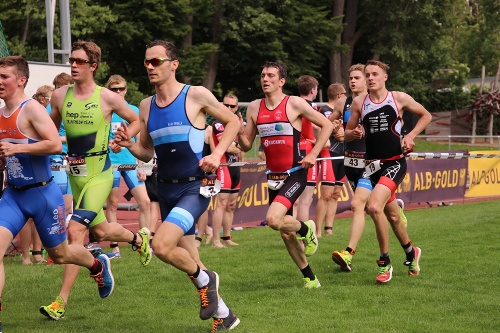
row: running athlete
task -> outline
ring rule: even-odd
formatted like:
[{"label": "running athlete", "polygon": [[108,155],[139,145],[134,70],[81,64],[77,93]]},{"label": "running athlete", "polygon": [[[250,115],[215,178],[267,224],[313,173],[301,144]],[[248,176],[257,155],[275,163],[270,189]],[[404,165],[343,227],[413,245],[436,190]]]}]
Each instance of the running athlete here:
[{"label": "running athlete", "polygon": [[[351,200],[351,208],[353,215],[351,224],[349,241],[346,250],[342,251],[334,251],[332,254],[333,261],[339,265],[342,271],[349,272],[352,270],[352,257],[354,254],[358,243],[362,235],[365,225],[365,206],[372,189],[372,187],[369,177],[364,173],[366,148],[363,138],[357,140],[347,141],[345,143],[344,161],[345,171],[349,184],[354,194]],[[365,96],[367,92],[366,80],[364,74],[364,64],[355,64],[350,67],[349,72],[349,84],[352,96],[344,96],[339,99],[334,106],[335,117],[342,116],[344,128],[351,117],[351,108],[352,100],[358,96]],[[357,124],[356,130],[362,130],[361,124]],[[346,134],[350,131],[346,130]]]},{"label": "running athlete", "polygon": [[[240,167],[234,166],[223,165],[218,168],[217,177],[221,183],[221,187],[220,191],[217,195],[217,204],[212,216],[212,228],[215,232],[213,234],[213,242],[212,247],[221,248],[227,246],[238,246],[238,244],[232,241],[231,231],[239,190],[241,185],[240,178]],[[221,163],[228,164],[239,161],[239,156],[241,151],[238,147],[238,143],[236,139],[229,147],[222,157]],[[219,138],[223,135],[225,127],[222,122],[215,120],[212,125],[212,141],[215,148],[219,143]],[[228,108],[231,112],[235,113],[238,109],[238,100],[236,96],[232,94],[227,94],[223,100],[223,105]],[[223,230],[223,234],[220,238],[220,229],[222,225]]]},{"label": "running athlete", "polygon": [[[303,273],[304,288],[317,288],[321,285],[309,265],[306,257],[315,253],[318,246],[318,241],[315,235],[315,223],[311,220],[303,222],[294,218],[292,214],[293,204],[305,188],[307,180],[307,170],[316,164],[316,158],[327,141],[332,131],[337,132],[341,124],[337,121],[333,123],[312,108],[302,97],[284,95],[283,88],[286,82],[287,73],[286,69],[282,64],[275,62],[266,62],[262,67],[260,83],[266,98],[256,100],[250,103],[247,110],[247,125],[243,126],[243,120],[240,115],[240,131],[238,136],[240,145],[246,152],[251,148],[258,131],[266,157],[270,206],[267,212],[265,222],[273,229],[279,231],[291,258]],[[320,131],[316,142],[309,153],[305,156],[301,156],[299,148],[300,132],[302,128],[302,118],[306,118],[319,127]]]},{"label": "running athlete", "polygon": [[[312,167],[307,169],[307,183],[302,193],[294,204],[294,216],[300,221],[307,221],[310,217],[310,207],[312,203],[314,191],[318,178],[318,162]],[[315,78],[309,75],[301,75],[296,82],[300,97],[307,101],[307,102],[315,111],[319,111],[317,105],[313,102],[317,96],[319,83]],[[302,120],[302,127],[300,139],[300,152],[301,156],[306,156],[311,150],[316,140],[313,125],[307,118],[303,117]]]},{"label": "running athlete", "polygon": [[[51,117],[58,128],[63,120],[66,132],[68,151],[69,180],[74,198],[74,209],[68,228],[69,242],[83,245],[86,233],[89,228],[98,241],[118,241],[131,243],[133,249],[138,251],[142,265],[148,265],[151,259],[151,250],[149,246],[149,229],[143,228],[137,233],[131,232],[118,223],[107,223],[103,207],[113,184],[113,172],[108,154],[108,143],[112,113],[115,112],[129,123],[131,138],[139,132],[139,117],[128,107],[124,99],[117,94],[96,84],[93,79],[101,61],[101,48],[92,42],[78,41],[72,44],[71,56],[69,60],[71,67],[71,75],[75,84],[59,88],[53,93],[51,102],[52,108]],[[79,273],[79,266],[65,265],[62,286],[59,294],[51,305],[41,307],[40,312],[50,318],[57,320],[63,317],[71,289]]]},{"label": "running athlete", "polygon": [[[147,44],[144,63],[150,82],[155,86],[156,94],[145,99],[139,104],[141,132],[139,142],[132,142],[126,125],[118,130],[115,137],[120,145],[127,147],[134,156],[143,161],[149,161],[156,151],[157,160],[158,195],[163,222],[156,232],[152,245],[156,257],[186,273],[197,287],[201,302],[200,316],[203,321],[214,317],[212,332],[235,328],[239,323],[239,319],[225,304],[218,292],[219,277],[216,272],[207,270],[200,259],[195,239],[195,223],[208,206],[210,199],[209,195],[215,181],[215,175],[209,174],[217,171],[222,156],[237,135],[239,125],[237,117],[220,103],[211,92],[201,86],[191,86],[178,82],[175,75],[179,64],[177,49],[173,43],[157,40]],[[224,133],[210,155],[202,156],[207,113],[226,124]]]},{"label": "running athlete", "polygon": [[9,245],[25,224],[28,218],[32,218],[44,246],[55,263],[60,264],[73,264],[86,267],[90,270],[90,275],[97,282],[100,296],[104,298],[108,296],[115,286],[108,259],[105,255],[99,255],[96,260],[81,244],[67,244],[66,237],[65,209],[62,194],[52,176],[48,155],[61,153],[62,147],[57,130],[43,106],[25,94],[24,89],[29,77],[29,68],[26,60],[18,56],[8,56],[0,59],[0,98],[5,101],[5,106],[0,109],[0,158],[6,162],[8,185],[0,201],[0,311],[2,307],[2,293],[5,283],[5,272],[3,259]]},{"label": "running athlete", "polygon": [[[52,155],[50,159],[52,167],[59,168],[59,170],[52,170],[54,180],[61,190],[63,194],[66,210],[66,215],[68,216],[72,213],[73,197],[69,183],[67,172],[63,169],[61,169],[65,162],[65,157],[67,153],[66,131],[63,122],[59,129],[59,134],[62,144],[62,154]],[[57,89],[65,85],[73,84],[74,82],[70,75],[66,73],[60,73],[54,77],[53,82],[54,88]],[[46,108],[50,115],[52,109],[50,103]]]},{"label": "running athlete", "polygon": [[[419,103],[406,93],[395,91],[391,92],[386,89],[385,83],[388,77],[387,73],[389,66],[379,61],[369,60],[363,69],[369,91],[368,95],[355,97],[351,107],[351,114],[346,129],[346,140],[361,139],[364,132],[366,145],[365,172],[370,178],[373,189],[369,197],[366,208],[375,223],[380,252],[380,257],[377,261],[379,272],[376,279],[377,283],[385,283],[391,281],[393,268],[389,256],[389,246],[388,221],[406,254],[406,260],[404,264],[409,267],[408,275],[418,275],[420,271],[419,262],[421,254],[421,248],[413,246],[403,222],[399,215],[399,208],[396,201],[395,192],[397,186],[404,178],[407,166],[405,156],[415,145],[414,138],[425,129],[432,119],[430,113]],[[402,116],[405,109],[420,117],[413,130],[401,139]],[[363,127],[357,126],[360,119]]]},{"label": "running athlete", "polygon": [[[370,179],[365,172],[365,157],[366,147],[363,139],[345,142],[345,159],[344,157],[345,171],[349,184],[354,194],[351,200],[351,209],[353,213],[348,244],[345,250],[339,251],[333,251],[332,256],[333,261],[340,266],[341,270],[345,272],[352,272],[352,259],[355,253],[357,245],[362,235],[365,225],[365,206],[372,189],[372,185]],[[338,100],[334,107],[334,116],[342,115],[344,128],[350,118],[352,100],[357,96],[365,96],[367,93],[366,80],[364,74],[364,64],[355,64],[350,67],[349,72],[349,83],[352,96],[346,97],[345,95]],[[403,211],[401,204],[399,210],[400,214],[395,216],[391,215],[390,220],[401,218],[406,225],[406,217]],[[358,124],[355,130],[362,130],[361,124]],[[398,198],[398,206],[400,201]]]},{"label": "running athlete", "polygon": [[[133,169],[135,170],[117,170],[113,171],[113,183],[111,191],[106,201],[106,217],[109,223],[118,223],[117,213],[120,194],[119,190],[120,186],[120,178],[123,178],[128,188],[138,205],[139,211],[139,228],[147,227],[151,232],[151,228],[150,209],[150,202],[145,185],[146,173],[142,170]],[[109,140],[111,151],[109,155],[111,163],[115,165],[124,164],[134,165],[138,163],[135,158],[126,148],[123,148],[114,142],[114,135],[116,131],[121,125],[124,120],[117,114],[113,112],[111,120],[111,128]],[[111,75],[108,80],[106,87],[120,96],[125,99],[127,92],[127,82],[121,75]],[[110,259],[117,258],[121,258],[121,253],[117,242],[111,242],[110,246],[113,252],[107,254]],[[139,111],[137,107],[126,102],[128,106],[138,115]]]},{"label": "running athlete", "polygon": [[[316,234],[321,237],[321,227],[324,220],[325,224],[324,230],[326,235],[333,235],[333,226],[338,204],[338,200],[345,180],[345,171],[343,158],[344,150],[344,133],[342,126],[338,132],[330,137],[330,141],[328,146],[322,149],[320,156],[322,158],[337,158],[321,160],[320,164],[321,168],[320,175],[321,184],[320,189],[320,195],[316,209]],[[332,121],[341,119],[341,114],[335,114],[333,109],[335,104],[346,92],[344,85],[339,83],[334,83],[327,88],[328,103],[320,109],[320,113]]]}]

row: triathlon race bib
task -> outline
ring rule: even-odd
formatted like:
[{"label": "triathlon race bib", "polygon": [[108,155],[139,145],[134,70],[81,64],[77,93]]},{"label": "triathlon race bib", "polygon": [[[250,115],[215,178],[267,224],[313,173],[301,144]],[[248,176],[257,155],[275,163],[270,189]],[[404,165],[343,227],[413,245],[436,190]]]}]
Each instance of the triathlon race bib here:
[{"label": "triathlon race bib", "polygon": [[201,183],[200,190],[200,194],[207,198],[213,197],[214,196],[220,192],[220,186],[221,186],[220,182],[217,178],[217,174],[212,174],[210,175],[206,175],[202,178]]},{"label": "triathlon race bib", "polygon": [[345,151],[345,155],[344,160],[344,165],[348,167],[355,168],[361,168],[359,169],[365,168],[365,158],[364,160],[365,155],[364,153],[350,152]]},{"label": "triathlon race bib", "polygon": [[365,167],[365,172],[367,176],[369,176],[380,170],[381,170],[381,164],[380,160],[374,160]]},{"label": "triathlon race bib", "polygon": [[87,168],[84,156],[83,155],[79,155],[77,156],[69,156],[67,157],[68,163],[67,169],[68,173],[72,175],[73,176],[87,176],[88,174]]},{"label": "triathlon race bib", "polygon": [[289,176],[289,173],[268,173],[267,176],[268,182],[267,180],[268,187],[269,189],[274,190],[279,190],[284,184],[286,180]]}]

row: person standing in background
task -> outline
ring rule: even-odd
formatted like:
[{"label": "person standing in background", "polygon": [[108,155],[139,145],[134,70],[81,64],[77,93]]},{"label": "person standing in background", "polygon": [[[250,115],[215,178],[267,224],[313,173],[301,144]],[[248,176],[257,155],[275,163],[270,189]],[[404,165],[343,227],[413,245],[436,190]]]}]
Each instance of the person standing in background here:
[{"label": "person standing in background", "polygon": [[[306,221],[310,219],[310,209],[313,199],[314,191],[318,178],[318,163],[317,163],[307,170],[307,184],[304,190],[294,205],[295,215],[299,221]],[[315,111],[318,111],[318,107],[314,101],[317,96],[319,83],[315,78],[309,75],[303,75],[298,78],[297,83],[300,97],[304,99]],[[311,150],[314,145],[316,140],[313,125],[307,118],[302,118],[302,127],[300,141],[300,146],[301,156],[305,157]]]},{"label": "person standing in background", "polygon": [[[322,158],[337,158],[321,160],[320,165],[320,177],[321,181],[320,194],[316,208],[316,234],[320,237],[322,232],[321,227],[324,221],[325,224],[324,229],[326,235],[333,235],[333,226],[338,204],[338,200],[345,180],[345,173],[343,157],[344,153],[344,133],[342,126],[338,132],[330,137],[329,146],[322,149],[320,156]],[[341,119],[341,115],[336,115],[332,117],[335,103],[342,97],[346,95],[346,91],[344,85],[339,83],[334,83],[327,88],[328,103],[321,108],[319,112],[332,121]]]},{"label": "person standing in background", "polygon": [[[212,246],[218,248],[222,248],[226,246],[235,246],[239,245],[232,240],[231,232],[238,195],[241,184],[240,177],[240,166],[235,166],[223,165],[218,168],[217,177],[221,184],[221,189],[217,196],[217,204],[212,216],[213,242]],[[241,150],[238,147],[238,142],[236,137],[235,140],[229,147],[221,159],[221,163],[228,164],[238,162]],[[214,148],[219,144],[219,140],[223,136],[225,125],[216,119],[212,124],[212,133],[211,144]],[[223,100],[223,105],[235,114],[238,109],[238,98],[232,94],[227,94]],[[223,230],[222,238],[220,235],[220,231],[221,225]]]}]

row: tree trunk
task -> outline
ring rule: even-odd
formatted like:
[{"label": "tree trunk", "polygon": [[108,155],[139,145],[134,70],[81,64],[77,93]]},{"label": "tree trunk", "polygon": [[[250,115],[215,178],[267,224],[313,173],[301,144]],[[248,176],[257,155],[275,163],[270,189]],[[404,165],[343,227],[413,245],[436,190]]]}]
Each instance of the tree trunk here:
[{"label": "tree trunk", "polygon": [[[184,36],[182,43],[182,48],[185,50],[192,46],[192,30],[194,29],[189,29],[188,33]],[[185,76],[186,75],[182,76],[182,82],[187,83],[185,84],[190,84],[191,80],[191,77]],[[191,15],[186,18],[186,19],[190,26],[192,27],[193,23],[193,16]]]},{"label": "tree trunk", "polygon": [[[472,111],[472,116],[473,114],[472,121],[472,133],[471,143],[474,144],[475,144],[476,138],[477,120],[477,116],[476,111]],[[480,84],[478,96],[481,96],[483,91],[485,76],[485,66],[483,65],[482,67],[481,82]]]},{"label": "tree trunk", "polygon": [[219,52],[221,42],[222,26],[220,23],[222,14],[222,0],[215,0],[215,11],[213,15],[212,36],[212,43],[218,46],[218,50],[212,53],[209,58],[208,63],[208,69],[206,75],[202,81],[202,85],[208,89],[208,90],[212,91],[214,86],[218,69],[219,62],[220,56],[220,50]]},{"label": "tree trunk", "polygon": [[490,113],[488,129],[489,136],[489,142],[492,146],[493,142],[493,133],[494,117],[493,113]]},{"label": "tree trunk", "polygon": [[[329,75],[331,83],[338,82],[343,82],[341,70],[342,56],[341,51],[334,50],[331,52],[330,67],[330,75]],[[344,11],[345,0],[333,0],[333,9],[332,13],[333,17],[337,17],[342,15]],[[335,41],[335,45],[337,50],[341,46],[342,40],[342,34],[343,33],[339,32]]]},{"label": "tree trunk", "polygon": [[362,35],[360,31],[356,29],[359,15],[358,10],[358,0],[349,0],[346,4],[345,28],[342,35],[342,42],[348,46],[348,51],[342,55],[341,66],[342,84],[343,82],[347,87],[349,83],[349,75],[348,71],[352,63],[354,47],[361,36]]},{"label": "tree trunk", "polygon": [[28,13],[26,17],[24,30],[23,33],[21,40],[21,45],[25,45],[29,31],[30,21],[30,14]]}]

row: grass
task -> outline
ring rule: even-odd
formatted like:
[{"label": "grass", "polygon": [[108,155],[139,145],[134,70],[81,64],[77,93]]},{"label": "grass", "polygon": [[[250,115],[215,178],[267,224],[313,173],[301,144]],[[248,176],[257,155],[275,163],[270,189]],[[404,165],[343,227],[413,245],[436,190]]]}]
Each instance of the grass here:
[{"label": "grass", "polygon": [[[415,139],[415,151],[418,152],[448,151],[448,143],[437,142],[433,141],[429,141],[422,139]],[[484,143],[481,145],[476,145],[478,144],[473,145],[464,143],[452,143],[450,146],[451,150],[466,150],[470,151],[491,150],[498,150],[498,144],[490,145]]]},{"label": "grass", "polygon": [[[220,291],[225,301],[242,320],[235,333],[356,332],[489,332],[498,331],[500,324],[498,313],[500,307],[498,269],[499,245],[498,202],[484,202],[408,211],[409,233],[415,244],[422,248],[421,275],[416,277],[409,277],[403,264],[404,254],[391,232],[391,256],[394,267],[393,280],[386,285],[376,285],[374,281],[377,271],[378,248],[373,225],[369,220],[353,261],[353,273],[342,273],[331,259],[331,251],[345,248],[348,239],[350,219],[340,219],[335,222],[334,236],[321,238],[318,252],[310,258],[310,264],[322,285],[320,289],[306,290],[302,288],[302,276],[289,257],[277,232],[267,228],[250,228],[233,233],[234,239],[241,246],[217,250],[204,245],[200,249],[201,257],[208,267],[217,271],[221,278]],[[20,257],[4,258],[7,280],[3,296],[5,308],[1,315],[5,332],[67,333],[72,332],[166,332],[173,333],[210,332],[211,321],[200,321],[198,295],[186,275],[155,258],[147,268],[141,267],[137,255],[126,246],[122,246],[123,258],[111,261],[116,283],[115,292],[107,299],[101,300],[98,296],[95,284],[88,276],[87,270],[82,270],[73,290],[65,319],[55,322],[43,317],[38,311],[39,306],[50,303],[60,288],[62,266],[22,266]]]}]

